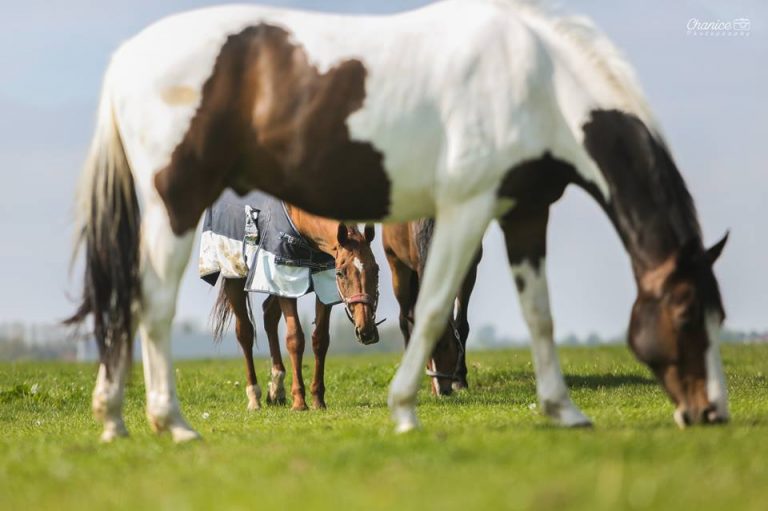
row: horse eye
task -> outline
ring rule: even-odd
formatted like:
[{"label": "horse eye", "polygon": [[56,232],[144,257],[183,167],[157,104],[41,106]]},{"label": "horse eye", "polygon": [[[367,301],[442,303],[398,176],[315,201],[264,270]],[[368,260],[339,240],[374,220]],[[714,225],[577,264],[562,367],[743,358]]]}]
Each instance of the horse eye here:
[{"label": "horse eye", "polygon": [[336,276],[337,278],[341,278],[344,277],[344,273],[341,269],[337,269],[336,272]]}]

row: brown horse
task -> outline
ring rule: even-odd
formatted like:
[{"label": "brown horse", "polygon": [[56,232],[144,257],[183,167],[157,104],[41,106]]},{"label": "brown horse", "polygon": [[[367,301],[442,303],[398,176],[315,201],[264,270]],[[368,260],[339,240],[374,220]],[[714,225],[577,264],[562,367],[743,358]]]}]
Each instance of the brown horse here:
[{"label": "brown horse", "polygon": [[[399,324],[407,348],[414,322],[414,311],[419,291],[419,286],[426,263],[430,243],[434,227],[434,219],[424,219],[407,223],[384,225],[382,233],[384,250],[391,270],[394,292],[400,308]],[[454,391],[468,388],[465,352],[469,328],[467,313],[470,297],[476,281],[477,267],[483,254],[480,247],[456,297],[452,313],[448,313],[448,322],[435,347],[427,366],[427,374],[432,377],[432,392],[437,395],[449,395]]]},{"label": "brown horse", "polygon": [[[348,316],[354,325],[357,340],[366,346],[378,342],[378,331],[376,323],[376,308],[378,300],[378,268],[370,246],[375,234],[373,226],[366,226],[362,234],[357,228],[310,214],[300,209],[286,204],[286,210],[296,229],[312,247],[334,257],[336,264],[336,282]],[[271,295],[263,302],[263,324],[267,334],[272,362],[271,377],[268,387],[267,402],[271,404],[284,404],[286,400],[284,384],[285,370],[282,359],[278,334],[278,327],[281,316],[286,320],[286,343],[293,370],[291,392],[293,397],[292,410],[306,410],[305,387],[302,372],[302,359],[305,346],[305,337],[301,326],[296,299]],[[261,390],[258,384],[253,359],[253,349],[255,330],[250,317],[244,278],[223,278],[219,295],[213,313],[215,338],[220,339],[233,314],[236,320],[236,335],[244,355],[248,384],[246,388],[249,410],[260,409]],[[316,297],[314,329],[312,335],[312,346],[315,357],[315,368],[311,388],[314,409],[326,408],[325,398],[324,367],[330,340],[329,330],[332,305],[325,304]]]}]

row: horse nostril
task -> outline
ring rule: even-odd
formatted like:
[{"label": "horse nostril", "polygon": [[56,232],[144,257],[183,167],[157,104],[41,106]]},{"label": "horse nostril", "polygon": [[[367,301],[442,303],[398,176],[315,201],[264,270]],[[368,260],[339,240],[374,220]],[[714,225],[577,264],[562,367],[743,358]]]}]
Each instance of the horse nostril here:
[{"label": "horse nostril", "polygon": [[686,426],[690,426],[692,423],[690,414],[688,410],[686,410],[682,413],[682,417],[684,422]]}]

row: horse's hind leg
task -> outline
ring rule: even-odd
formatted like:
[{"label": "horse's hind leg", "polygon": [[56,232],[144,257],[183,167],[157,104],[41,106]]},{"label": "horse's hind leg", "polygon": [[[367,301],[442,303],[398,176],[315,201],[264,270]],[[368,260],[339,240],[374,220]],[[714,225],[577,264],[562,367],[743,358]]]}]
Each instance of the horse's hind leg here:
[{"label": "horse's hind leg", "polygon": [[325,387],[324,380],[324,372],[325,362],[330,340],[329,336],[330,318],[332,306],[324,304],[316,297],[316,304],[315,327],[312,334],[312,345],[315,357],[315,368],[311,390],[313,398],[313,407],[317,409],[322,409],[326,408],[326,404],[324,400]]},{"label": "horse's hind leg", "polygon": [[142,339],[142,350],[147,398],[147,417],[153,430],[157,432],[169,431],[176,442],[188,441],[200,437],[182,417],[177,394],[171,356],[171,329],[179,286],[194,240],[194,233],[189,233],[181,237],[176,237],[171,230],[164,206],[160,203],[150,203],[147,208],[142,226],[142,246],[143,250],[141,318],[139,328]]},{"label": "horse's hind leg", "polygon": [[279,321],[282,315],[278,299],[274,296],[270,295],[263,303],[263,322],[268,340],[271,359],[272,363],[270,379],[268,386],[267,404],[285,404],[286,400],[284,381],[286,373],[281,354],[280,343],[278,333]]},{"label": "horse's hind leg", "polygon": [[251,411],[261,409],[261,390],[258,384],[253,359],[254,329],[249,316],[247,301],[247,293],[244,289],[245,279],[225,279],[223,284],[225,293],[236,318],[236,336],[243,352],[247,376],[246,394],[248,399],[247,409]]},{"label": "horse's hind leg", "polygon": [[92,396],[92,408],[95,418],[102,422],[104,428],[100,438],[101,442],[110,442],[116,438],[127,436],[128,432],[124,424],[122,413],[122,407],[130,355],[128,351],[128,345],[124,344],[120,355],[120,359],[114,368],[112,373],[108,378],[106,367],[103,363],[99,366],[96,384]]},{"label": "horse's hind leg", "polygon": [[286,345],[291,359],[293,374],[291,391],[293,398],[292,410],[302,411],[307,409],[305,398],[305,387],[302,372],[302,361],[305,344],[305,340],[299,319],[297,303],[296,299],[286,298],[279,298],[280,307],[286,322]]},{"label": "horse's hind leg", "polygon": [[529,328],[532,339],[532,348],[538,398],[543,413],[562,426],[586,426],[592,423],[571,401],[561,370],[553,336],[553,323],[551,315],[545,268],[546,240],[546,229],[548,218],[548,207],[532,211],[519,211],[513,210],[501,220],[501,226],[505,236],[509,261],[518,291],[522,311]]}]

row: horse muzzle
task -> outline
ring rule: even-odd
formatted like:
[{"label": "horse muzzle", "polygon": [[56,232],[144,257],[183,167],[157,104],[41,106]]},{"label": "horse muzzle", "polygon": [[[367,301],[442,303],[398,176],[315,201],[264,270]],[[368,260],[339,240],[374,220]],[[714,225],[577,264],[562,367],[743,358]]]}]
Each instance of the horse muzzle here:
[{"label": "horse muzzle", "polygon": [[379,337],[378,329],[374,327],[373,329],[367,330],[362,330],[356,326],[355,329],[355,334],[357,339],[361,344],[366,345],[370,345],[378,343]]}]

